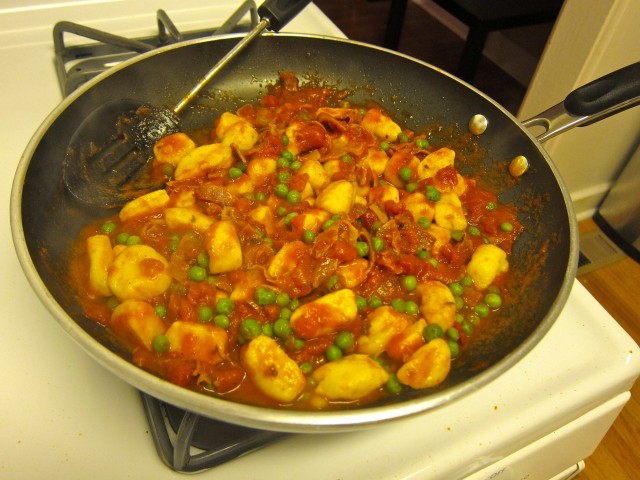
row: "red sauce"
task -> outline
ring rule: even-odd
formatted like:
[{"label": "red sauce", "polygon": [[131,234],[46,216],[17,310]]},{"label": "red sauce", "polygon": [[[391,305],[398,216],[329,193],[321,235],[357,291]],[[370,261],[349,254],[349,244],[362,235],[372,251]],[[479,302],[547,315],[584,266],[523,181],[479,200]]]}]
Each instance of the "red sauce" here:
[{"label": "red sauce", "polygon": [[[171,181],[166,188],[173,198],[180,192],[194,192],[198,209],[215,219],[230,219],[235,223],[243,252],[243,266],[236,271],[209,276],[206,281],[194,280],[189,273],[207,247],[208,234],[168,228],[161,211],[122,222],[116,217],[110,219],[117,227],[109,236],[114,246],[120,233],[137,236],[168,260],[173,283],[165,293],[148,300],[154,306],[166,309],[162,322],[168,327],[175,321],[213,324],[218,301],[240,286],[249,292],[248,297],[234,302],[234,310],[228,314],[226,353],[222,361],[210,364],[188,358],[197,338],[186,337],[180,353],[149,350],[129,334],[121,334],[121,341],[130,351],[135,364],[177,385],[243,402],[287,408],[311,409],[305,394],[292,406],[278,404],[253,384],[242,365],[242,350],[247,341],[242,335],[242,322],[251,317],[277,341],[291,359],[312,369],[327,363],[327,349],[335,343],[340,317],[328,306],[313,303],[295,336],[280,337],[272,332],[278,320],[295,307],[295,302],[308,303],[327,293],[349,286],[361,301],[357,319],[341,325],[338,330],[351,333],[356,344],[344,347],[344,355],[357,352],[357,339],[368,332],[367,316],[380,304],[387,305],[399,299],[420,306],[420,295],[402,284],[404,277],[413,275],[417,282],[437,280],[447,285],[462,282],[460,321],[452,325],[459,333],[458,347],[463,350],[473,339],[467,325],[476,319],[473,308],[483,302],[484,293],[469,285],[466,267],[476,248],[488,241],[509,253],[522,228],[514,207],[500,203],[495,194],[484,189],[473,178],[465,178],[466,190],[458,196],[468,225],[461,238],[453,238],[442,244],[435,233],[415,218],[406,203],[410,193],[404,183],[396,185],[400,198],[371,205],[355,202],[350,213],[330,217],[335,226],[324,225],[306,240],[302,214],[315,207],[304,200],[292,203],[274,193],[283,171],[288,172],[287,189],[303,192],[310,182],[310,174],[279,165],[275,173],[268,173],[250,195],[230,195],[227,189],[236,181],[229,176],[228,168],[208,171],[203,177],[187,181]],[[320,107],[341,107],[348,92],[315,85],[300,87],[294,75],[284,72],[281,80],[258,104],[241,106],[236,114],[256,126],[260,136],[254,147],[235,158],[238,168],[251,159],[280,158],[289,141],[301,151],[297,158],[301,163],[310,158],[319,158],[323,165],[333,161],[331,181],[348,180],[363,189],[399,180],[399,170],[407,166],[421,193],[429,184],[447,192],[461,187],[456,166],[441,167],[434,176],[417,181],[417,163],[440,146],[419,150],[412,141],[416,132],[405,131],[407,142],[391,142],[387,155],[390,160],[380,179],[361,163],[369,150],[380,146],[373,134],[353,119],[356,106],[345,118],[315,119],[315,111]],[[85,243],[88,236],[102,233],[101,223],[87,227],[79,240],[71,267],[71,278],[87,316],[110,329],[114,299],[101,296],[91,289]],[[408,341],[396,338],[379,360],[392,371],[424,341],[419,334]],[[260,305],[252,293],[265,283],[277,293],[287,294],[292,303]],[[298,241],[283,262],[287,267],[272,279],[266,272],[282,245]],[[366,260],[366,273],[357,281],[338,274],[338,267],[360,260]],[[269,231],[251,215],[258,206],[267,206],[274,217]],[[148,259],[140,263],[143,276],[153,278],[164,270],[160,261]],[[298,122],[305,123],[283,146],[283,132],[287,125]],[[352,404],[364,403],[387,394],[383,387]],[[494,289],[499,291],[508,273],[494,280]],[[201,307],[210,307],[212,316],[203,315]],[[412,322],[422,315],[414,312]],[[368,251],[362,256],[362,243]],[[505,301],[512,297],[503,291]],[[340,401],[329,408],[340,408]],[[111,329],[117,336],[120,327]],[[214,127],[209,138],[215,139]]]}]

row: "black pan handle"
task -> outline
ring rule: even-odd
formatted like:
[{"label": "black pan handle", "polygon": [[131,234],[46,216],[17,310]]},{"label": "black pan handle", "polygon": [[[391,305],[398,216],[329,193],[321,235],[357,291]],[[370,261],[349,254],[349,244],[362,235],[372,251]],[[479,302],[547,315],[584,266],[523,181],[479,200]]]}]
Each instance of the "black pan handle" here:
[{"label": "black pan handle", "polygon": [[266,0],[258,9],[258,13],[261,19],[269,19],[269,30],[277,32],[287,24],[305,8],[309,4],[311,0]]},{"label": "black pan handle", "polygon": [[640,61],[615,71],[597,79],[573,91],[565,98],[564,103],[567,112],[575,116],[593,115],[609,109],[629,99],[640,96]]},{"label": "black pan handle", "polygon": [[591,124],[627,109],[640,104],[640,61],[608,74],[578,88],[570,93],[562,102],[522,123],[528,128],[535,127],[542,127],[545,131],[536,137],[540,142],[545,141],[572,128]]}]

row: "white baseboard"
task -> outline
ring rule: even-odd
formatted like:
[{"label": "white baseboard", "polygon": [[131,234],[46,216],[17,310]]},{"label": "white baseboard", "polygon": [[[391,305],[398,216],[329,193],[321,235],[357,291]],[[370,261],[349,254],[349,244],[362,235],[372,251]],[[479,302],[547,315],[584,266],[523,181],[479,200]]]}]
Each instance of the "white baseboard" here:
[{"label": "white baseboard", "polygon": [[570,194],[576,215],[579,221],[593,217],[598,207],[602,202],[612,185],[611,182],[606,182],[592,187],[572,192]]}]

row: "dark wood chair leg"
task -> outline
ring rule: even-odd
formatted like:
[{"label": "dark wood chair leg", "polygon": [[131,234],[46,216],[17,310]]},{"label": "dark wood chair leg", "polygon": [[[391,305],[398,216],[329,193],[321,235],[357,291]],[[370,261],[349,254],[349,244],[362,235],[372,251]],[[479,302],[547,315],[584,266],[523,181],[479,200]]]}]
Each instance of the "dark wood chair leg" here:
[{"label": "dark wood chair leg", "polygon": [[387,48],[397,50],[398,48],[406,11],[408,0],[392,0],[390,5],[387,25],[385,34],[384,45]]},{"label": "dark wood chair leg", "polygon": [[468,82],[472,82],[474,78],[479,62],[481,58],[486,39],[489,32],[481,27],[473,27],[469,29],[468,34],[458,67],[457,74],[460,78]]}]

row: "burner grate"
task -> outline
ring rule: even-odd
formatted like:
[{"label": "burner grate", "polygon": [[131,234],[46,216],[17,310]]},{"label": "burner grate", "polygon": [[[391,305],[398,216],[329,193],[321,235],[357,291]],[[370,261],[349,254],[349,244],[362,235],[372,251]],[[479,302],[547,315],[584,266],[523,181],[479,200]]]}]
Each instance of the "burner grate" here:
[{"label": "burner grate", "polygon": [[[157,35],[131,39],[67,21],[58,22],[54,27],[53,32],[56,71],[62,94],[66,97],[87,81],[114,66],[139,54],[164,46],[183,41],[230,33],[244,33],[250,31],[259,21],[256,4],[253,0],[246,0],[223,24],[216,28],[197,30],[181,33],[164,10],[157,10]],[[96,43],[78,45],[68,45],[65,41],[66,34],[71,34],[91,40]],[[242,21],[248,13],[250,18],[248,23]]]},{"label": "burner grate", "polygon": [[291,435],[286,433],[258,430],[225,423],[197,415],[160,401],[144,393],[141,393],[144,408],[158,454],[165,465],[178,472],[196,472],[214,467],[263,447]]}]

